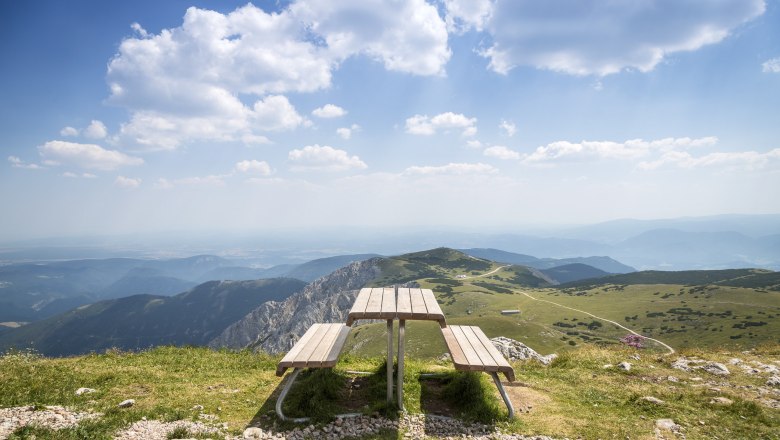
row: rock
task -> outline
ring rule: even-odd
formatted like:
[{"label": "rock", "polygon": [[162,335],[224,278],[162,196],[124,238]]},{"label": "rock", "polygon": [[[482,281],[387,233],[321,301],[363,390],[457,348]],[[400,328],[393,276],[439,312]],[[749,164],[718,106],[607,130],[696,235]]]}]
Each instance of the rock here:
[{"label": "rock", "polygon": [[135,400],[133,399],[127,399],[118,404],[118,407],[121,408],[128,408],[133,406],[135,402]]},{"label": "rock", "polygon": [[243,434],[243,438],[246,439],[258,439],[263,438],[264,434],[263,430],[261,428],[255,427],[249,427],[244,430]]},{"label": "rock", "polygon": [[731,405],[733,402],[732,400],[725,397],[716,397],[712,399],[711,399],[709,403],[712,404],[727,406],[727,405]]},{"label": "rock", "polygon": [[545,356],[541,355],[521,342],[506,337],[501,336],[491,339],[491,341],[496,348],[501,352],[504,357],[511,361],[520,360],[534,359],[545,365],[547,365],[558,356],[556,354],[552,354]]},{"label": "rock", "polygon": [[635,354],[629,357],[631,358],[631,359],[636,361],[640,361],[641,359],[640,355],[639,354]]},{"label": "rock", "polygon": [[728,361],[728,363],[731,365],[738,365],[743,362],[741,359],[737,358],[733,358]]},{"label": "rock", "polygon": [[630,371],[632,366],[631,364],[625,361],[622,362],[618,364],[618,368],[623,370],[626,371]]},{"label": "rock", "polygon": [[705,365],[701,368],[710,373],[716,375],[720,375],[725,376],[730,375],[730,372],[725,365],[718,363],[714,362],[710,362]]},{"label": "rock", "polygon": [[675,432],[679,431],[680,426],[675,423],[672,419],[657,419],[655,424],[657,429],[662,430],[666,430],[670,431]]},{"label": "rock", "polygon": [[82,387],[83,388],[78,388],[75,392],[76,395],[79,396],[84,394],[88,394],[96,392],[96,390],[94,389]]},{"label": "rock", "polygon": [[662,400],[652,396],[646,396],[639,399],[653,404],[660,405],[666,403]]},{"label": "rock", "polygon": [[766,385],[769,386],[776,387],[780,387],[780,376],[774,375],[776,376],[772,376],[767,380]]},{"label": "rock", "polygon": [[671,364],[671,367],[677,369],[685,371],[691,371],[691,367],[689,365],[690,361],[686,358],[684,357],[680,357]]},{"label": "rock", "polygon": [[615,365],[611,364],[606,364],[601,367],[604,369],[608,369],[613,367]]},{"label": "rock", "polygon": [[673,382],[675,383],[679,382],[679,379],[676,377],[671,375],[667,377],[667,379],[669,382]]},{"label": "rock", "polygon": [[201,411],[205,408],[201,405],[199,404],[195,404],[191,409],[191,410],[196,411]]}]

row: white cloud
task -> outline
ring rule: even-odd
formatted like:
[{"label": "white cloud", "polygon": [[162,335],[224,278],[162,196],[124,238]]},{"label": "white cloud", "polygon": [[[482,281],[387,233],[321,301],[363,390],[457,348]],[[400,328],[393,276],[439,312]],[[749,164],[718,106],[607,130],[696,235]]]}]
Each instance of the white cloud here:
[{"label": "white cloud", "polygon": [[107,135],[107,129],[105,125],[101,121],[97,120],[92,120],[89,126],[84,129],[83,133],[87,138],[96,139],[104,139]]},{"label": "white cloud", "polygon": [[336,132],[341,138],[347,140],[351,138],[352,134],[359,131],[361,127],[357,124],[353,124],[349,127],[342,127],[337,129]]},{"label": "white cloud", "polygon": [[248,173],[257,174],[265,176],[271,175],[273,171],[268,163],[264,161],[250,160],[245,160],[238,162],[235,166],[235,170],[244,173]]},{"label": "white cloud", "polygon": [[8,156],[7,160],[11,163],[11,166],[15,168],[28,169],[40,169],[42,168],[39,164],[27,163],[22,160],[16,156]]},{"label": "white cloud", "polygon": [[762,72],[767,73],[780,73],[780,58],[775,58],[765,61],[762,65]]},{"label": "white cloud", "polygon": [[133,178],[122,176],[117,176],[114,182],[115,185],[121,188],[130,189],[138,188],[141,184],[142,180],[138,178]]},{"label": "white cloud", "polygon": [[432,135],[441,130],[457,129],[462,130],[461,135],[465,137],[469,137],[474,136],[477,132],[476,124],[477,118],[469,118],[462,114],[458,114],[451,112],[446,112],[437,115],[431,118],[426,115],[415,115],[407,119],[405,124],[407,133],[418,135]]},{"label": "white cloud", "polygon": [[173,183],[167,179],[165,178],[158,178],[154,185],[156,188],[165,189],[170,189],[174,187]]},{"label": "white cloud", "polygon": [[62,173],[62,176],[68,178],[80,178],[78,177],[92,179],[97,177],[96,175],[89,173],[83,173],[79,175],[79,174],[71,172],[66,172]]},{"label": "white cloud", "polygon": [[79,135],[79,130],[75,128],[70,126],[67,126],[60,130],[60,135],[66,137],[74,137]]},{"label": "white cloud", "polygon": [[482,31],[484,26],[488,21],[492,13],[493,7],[491,0],[444,0],[444,4],[446,9],[446,20],[448,29],[454,32],[464,32],[472,28],[478,31]]},{"label": "white cloud", "polygon": [[[123,40],[108,67],[107,80],[111,91],[108,102],[129,109],[131,116],[112,140],[114,144],[149,150],[173,149],[192,141],[241,141],[260,138],[262,131],[287,130],[309,125],[309,121],[299,115],[282,93],[312,92],[330,87],[333,70],[346,58],[361,54],[380,60],[388,69],[424,75],[441,74],[449,55],[446,29],[435,8],[423,0],[404,0],[398,5],[375,0],[333,3],[322,1],[300,2],[274,13],[268,13],[250,3],[227,14],[192,7],[187,10],[181,26],[150,35],[137,22],[132,25],[135,35]],[[253,96],[260,98],[253,104],[243,104]]]},{"label": "white cloud", "polygon": [[493,146],[486,148],[483,152],[484,156],[493,157],[504,160],[517,160],[521,158],[521,154],[516,151],[510,149],[504,146]]},{"label": "white cloud", "polygon": [[327,171],[341,171],[351,169],[364,169],[368,166],[357,156],[349,156],[346,151],[333,148],[329,146],[321,146],[316,144],[312,146],[307,146],[302,149],[296,149],[289,152],[288,159],[292,164],[292,171],[322,170]]},{"label": "white cloud", "polygon": [[439,166],[416,166],[408,167],[404,172],[404,174],[415,175],[429,175],[452,174],[458,175],[465,174],[490,174],[498,172],[496,168],[490,165],[481,163],[448,163],[450,164]]},{"label": "white cloud", "polygon": [[174,180],[173,183],[175,185],[198,186],[207,186],[222,187],[226,185],[224,179],[224,178],[228,176],[222,175],[209,175],[205,176],[200,176],[188,177]]},{"label": "white cloud", "polygon": [[341,117],[347,114],[347,111],[340,107],[332,104],[327,104],[324,106],[316,109],[312,111],[313,115],[320,118],[334,118]]},{"label": "white cloud", "polygon": [[730,152],[717,152],[697,157],[692,156],[689,152],[683,151],[669,151],[663,154],[658,160],[641,162],[639,168],[650,170],[667,165],[690,169],[694,168],[709,167],[719,167],[736,168],[748,170],[756,170],[765,168],[771,166],[776,166],[780,165],[780,148],[763,153],[752,151]]},{"label": "white cloud", "polygon": [[667,138],[651,141],[645,141],[641,139],[628,140],[624,142],[602,141],[584,141],[577,143],[566,141],[558,141],[539,147],[530,154],[526,155],[522,160],[527,163],[546,163],[560,161],[575,161],[601,159],[636,159],[646,156],[654,151],[664,152],[681,149],[704,147],[714,145],[719,140],[715,137],[707,137],[695,139],[685,137],[681,138]]},{"label": "white cloud", "polygon": [[637,2],[628,1],[606,2],[595,0],[582,0],[573,4],[567,0],[497,0],[485,27],[492,37],[492,45],[480,53],[490,60],[489,68],[504,75],[517,66],[526,65],[577,75],[609,75],[628,69],[636,69],[643,72],[652,71],[668,54],[696,50],[704,46],[722,41],[738,26],[762,14],[766,7],[764,0],[725,0],[714,2],[691,0],[664,0]]},{"label": "white cloud", "polygon": [[323,39],[329,53],[337,60],[342,60],[354,55],[363,54],[382,62],[386,69],[420,75],[444,75],[444,66],[452,54],[447,44],[448,36],[445,22],[441,18],[435,6],[423,0],[404,0],[389,2],[382,0],[342,0],[335,2],[328,0],[311,0],[293,3],[291,14],[310,26],[310,31]]},{"label": "white cloud", "polygon": [[95,144],[85,144],[62,141],[50,141],[38,147],[39,152],[45,163],[52,165],[66,165],[77,166],[82,168],[104,170],[112,170],[124,166],[140,165],[144,163],[143,159],[127,155],[121,152],[113,150],[107,150]]},{"label": "white cloud", "polygon": [[483,146],[482,142],[478,140],[473,140],[474,139],[466,141],[467,147],[473,149],[481,149]]},{"label": "white cloud", "polygon": [[512,137],[516,132],[516,126],[513,122],[507,121],[502,119],[500,125],[499,123],[499,128],[502,129],[507,136]]}]

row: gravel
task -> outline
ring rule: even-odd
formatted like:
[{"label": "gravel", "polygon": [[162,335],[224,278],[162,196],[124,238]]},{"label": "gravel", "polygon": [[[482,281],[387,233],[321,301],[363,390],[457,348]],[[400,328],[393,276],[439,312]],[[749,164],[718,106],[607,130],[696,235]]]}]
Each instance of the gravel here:
[{"label": "gravel", "polygon": [[28,425],[34,425],[46,427],[57,430],[74,426],[83,420],[87,420],[99,417],[102,415],[97,413],[74,412],[60,406],[46,406],[45,409],[38,410],[33,406],[25,406],[23,407],[0,408],[0,439],[7,439],[15,430]]}]

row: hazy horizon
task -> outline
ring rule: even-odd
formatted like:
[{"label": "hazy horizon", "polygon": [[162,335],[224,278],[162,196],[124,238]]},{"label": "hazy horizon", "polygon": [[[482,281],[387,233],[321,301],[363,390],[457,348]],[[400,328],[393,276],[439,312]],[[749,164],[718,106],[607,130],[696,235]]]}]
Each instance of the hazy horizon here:
[{"label": "hazy horizon", "polygon": [[392,5],[382,1],[187,1],[119,3],[46,1],[0,3],[0,38],[5,67],[0,70],[0,143],[5,163],[0,170],[0,242],[43,238],[188,233],[316,230],[407,229],[490,232],[594,223],[626,218],[656,219],[721,215],[780,214],[780,130],[776,124],[780,87],[780,3],[761,0],[732,0],[721,2],[578,3],[517,1],[404,0]]}]

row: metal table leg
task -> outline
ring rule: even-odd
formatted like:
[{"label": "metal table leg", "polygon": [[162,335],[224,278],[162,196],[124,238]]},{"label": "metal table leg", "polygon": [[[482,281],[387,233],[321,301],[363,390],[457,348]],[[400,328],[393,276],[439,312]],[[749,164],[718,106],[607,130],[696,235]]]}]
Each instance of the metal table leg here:
[{"label": "metal table leg", "polygon": [[404,371],[405,327],[405,320],[399,318],[399,328],[398,351],[397,357],[398,357],[397,397],[398,407],[400,411],[404,411],[403,400],[403,383]]},{"label": "metal table leg", "polygon": [[388,337],[387,348],[387,402],[392,404],[393,398],[393,320],[390,318],[387,322],[387,331]]}]

